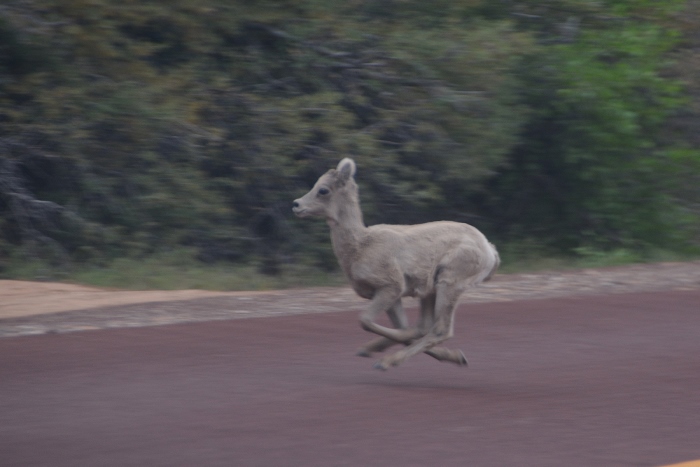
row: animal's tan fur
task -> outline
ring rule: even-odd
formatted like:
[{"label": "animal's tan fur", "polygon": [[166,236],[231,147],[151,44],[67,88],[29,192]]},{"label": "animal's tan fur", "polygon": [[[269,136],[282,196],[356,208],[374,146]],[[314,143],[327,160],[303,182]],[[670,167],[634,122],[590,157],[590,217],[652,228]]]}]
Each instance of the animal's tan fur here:
[{"label": "animal's tan fur", "polygon": [[[358,353],[363,356],[370,356],[372,352],[381,351],[396,343],[404,343],[407,347],[380,360],[375,366],[382,369],[401,364],[406,358],[423,351],[439,360],[467,365],[462,352],[435,346],[453,335],[454,311],[460,296],[467,288],[489,279],[495,272],[500,262],[497,251],[477,229],[467,224],[445,221],[414,225],[377,225],[365,227],[360,209],[357,185],[354,180],[355,162],[346,157],[333,169],[321,176],[310,192],[294,201],[294,212],[300,217],[324,217],[330,227],[334,251],[344,272],[354,289],[360,296],[371,300],[368,310],[361,314],[360,321],[363,328],[383,337],[366,344]],[[421,313],[416,328],[409,328],[401,303],[403,296],[418,297],[421,302]],[[379,325],[375,321],[381,312],[387,312],[396,330]]]}]

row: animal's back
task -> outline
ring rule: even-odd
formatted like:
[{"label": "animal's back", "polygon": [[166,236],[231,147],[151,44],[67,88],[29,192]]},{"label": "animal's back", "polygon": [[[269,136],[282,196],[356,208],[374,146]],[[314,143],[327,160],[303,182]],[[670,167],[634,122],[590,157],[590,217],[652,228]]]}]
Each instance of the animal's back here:
[{"label": "animal's back", "polygon": [[498,261],[496,251],[479,230],[467,224],[448,221],[441,221],[414,225],[402,225],[380,224],[368,228],[368,243],[373,245],[367,249],[366,259],[371,262],[394,261],[403,274],[405,285],[404,295],[423,296],[432,292],[439,270],[450,267],[458,269],[456,280],[461,280],[473,284],[481,282],[492,275]]},{"label": "animal's back", "polygon": [[[449,221],[439,221],[422,224],[410,225],[377,224],[368,228],[368,233],[373,236],[386,236],[401,246],[401,251],[420,251],[438,258],[450,249],[460,247],[487,252],[492,246],[478,229],[468,224]],[[390,231],[394,235],[387,235]]]}]

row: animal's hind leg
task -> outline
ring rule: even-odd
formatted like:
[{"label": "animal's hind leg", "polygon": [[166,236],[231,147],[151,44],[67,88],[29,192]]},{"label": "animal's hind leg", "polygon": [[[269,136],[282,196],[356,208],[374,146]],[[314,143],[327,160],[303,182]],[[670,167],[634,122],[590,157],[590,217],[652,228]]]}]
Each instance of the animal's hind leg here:
[{"label": "animal's hind leg", "polygon": [[[435,321],[429,333],[414,342],[406,348],[398,351],[391,355],[385,357],[375,364],[375,368],[385,370],[392,366],[398,366],[408,358],[418,353],[434,350],[436,345],[448,339],[453,335],[454,319],[454,314],[457,303],[463,290],[459,288],[444,282],[439,282],[436,286],[436,290]],[[448,360],[462,365],[466,365],[466,360],[460,351],[459,355],[453,354],[449,355],[445,355]]]},{"label": "animal's hind leg", "polygon": [[423,335],[427,334],[432,327],[434,323],[435,319],[435,307],[436,295],[432,294],[426,297],[420,299],[421,306],[419,318],[418,323],[418,328]]},{"label": "animal's hind leg", "polygon": [[[421,336],[425,336],[431,330],[435,323],[436,293],[421,299],[421,307],[418,326]],[[463,366],[467,366],[467,361],[462,351],[443,347],[437,347],[423,351],[439,361],[445,361],[454,363]]]}]

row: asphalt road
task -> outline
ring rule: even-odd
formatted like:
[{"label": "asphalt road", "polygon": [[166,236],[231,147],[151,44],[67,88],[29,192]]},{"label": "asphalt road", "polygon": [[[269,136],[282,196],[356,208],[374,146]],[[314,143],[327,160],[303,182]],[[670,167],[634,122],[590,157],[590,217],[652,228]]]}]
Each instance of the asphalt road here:
[{"label": "asphalt road", "polygon": [[373,361],[353,356],[356,347],[373,337],[359,329],[356,313],[343,312],[7,338],[0,339],[0,467],[13,466],[480,466],[656,466],[700,458],[700,291],[672,292],[482,304],[462,307],[457,315],[456,336],[445,345],[462,349],[471,363],[468,369],[438,362],[422,354],[385,373],[372,369]]}]

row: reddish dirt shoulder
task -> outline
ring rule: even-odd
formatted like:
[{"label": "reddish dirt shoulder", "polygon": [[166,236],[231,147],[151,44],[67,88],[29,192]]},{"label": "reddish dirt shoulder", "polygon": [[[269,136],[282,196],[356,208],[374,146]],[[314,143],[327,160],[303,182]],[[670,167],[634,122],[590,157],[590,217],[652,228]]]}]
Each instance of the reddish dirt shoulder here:
[{"label": "reddish dirt shoulder", "polygon": [[0,280],[0,319],[22,317],[43,314],[139,303],[162,302],[221,296],[251,295],[256,292],[221,292],[201,290],[188,290],[166,291],[161,290],[143,291],[133,291],[91,287],[81,285],[61,283],[6,280]]},{"label": "reddish dirt shoulder", "polygon": [[[70,284],[16,281],[0,281],[0,337],[93,329],[146,326],[187,322],[327,312],[362,309],[367,304],[348,287],[334,288],[312,288],[257,292],[217,292],[197,290],[169,291],[128,291],[101,289]],[[465,294],[462,303],[498,302],[559,297],[673,290],[700,290],[700,260],[695,262],[646,264],[609,268],[523,274],[497,275],[494,279]]]}]

